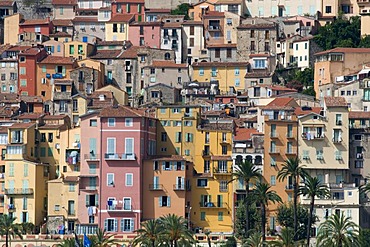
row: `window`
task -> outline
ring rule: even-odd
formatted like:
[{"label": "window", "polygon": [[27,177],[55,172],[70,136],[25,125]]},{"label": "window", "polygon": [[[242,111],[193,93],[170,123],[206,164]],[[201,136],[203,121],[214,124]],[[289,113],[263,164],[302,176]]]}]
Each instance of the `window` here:
[{"label": "window", "polygon": [[325,9],[325,13],[331,13],[332,11],[332,7],[330,6],[326,6]]},{"label": "window", "polygon": [[129,211],[130,209],[131,211],[131,198],[123,198],[123,210]]},{"label": "window", "polygon": [[107,186],[114,186],[114,174],[112,173],[107,173]]},{"label": "window", "polygon": [[133,118],[125,118],[125,126],[128,127],[132,127],[133,125]]},{"label": "window", "polygon": [[270,184],[271,186],[275,186],[276,184],[276,176],[275,175],[271,175],[270,180]]},{"label": "window", "polygon": [[200,212],[200,219],[201,221],[205,221],[206,215],[206,213],[204,212]]},{"label": "window", "polygon": [[257,68],[266,68],[266,60],[262,59],[255,59],[254,62],[254,67]]},{"label": "window", "polygon": [[14,163],[9,163],[9,177],[14,177]]},{"label": "window", "polygon": [[133,232],[134,230],[134,219],[122,219],[121,222],[121,231],[124,232]]},{"label": "window", "polygon": [[218,212],[218,221],[223,221],[223,212]]},{"label": "window", "polygon": [[48,133],[48,142],[53,142],[53,133]]},{"label": "window", "polygon": [[221,49],[217,48],[215,50],[215,58],[220,58],[220,50]]},{"label": "window", "polygon": [[108,118],[108,127],[114,127],[115,125],[115,118]]},{"label": "window", "polygon": [[161,132],[161,140],[162,142],[166,142],[167,140],[167,133],[165,132]]},{"label": "window", "polygon": [[232,50],[233,49],[227,48],[227,53],[226,57],[228,58],[232,58]]},{"label": "window", "polygon": [[127,186],[133,186],[133,174],[131,173],[126,173],[125,184]]},{"label": "window", "polygon": [[97,120],[95,119],[91,119],[90,122],[90,127],[97,127]]},{"label": "window", "polygon": [[25,75],[26,73],[26,67],[20,67],[20,73],[21,75]]},{"label": "window", "polygon": [[162,207],[170,207],[171,203],[170,200],[170,196],[160,196],[159,199],[159,206]]},{"label": "window", "polygon": [[71,183],[69,185],[69,192],[75,192],[75,184]]},{"label": "window", "polygon": [[116,219],[108,218],[110,219],[105,219],[104,224],[104,229],[108,232],[118,232],[118,220]]},{"label": "window", "polygon": [[189,47],[194,47],[194,38],[190,38],[189,41]]},{"label": "window", "polygon": [[255,36],[255,30],[251,30],[250,33],[250,38],[254,38]]},{"label": "window", "polygon": [[255,41],[251,41],[250,46],[250,50],[253,51],[255,50]]},{"label": "window", "polygon": [[197,182],[197,187],[207,187],[208,185],[208,180],[206,179],[198,179]]}]

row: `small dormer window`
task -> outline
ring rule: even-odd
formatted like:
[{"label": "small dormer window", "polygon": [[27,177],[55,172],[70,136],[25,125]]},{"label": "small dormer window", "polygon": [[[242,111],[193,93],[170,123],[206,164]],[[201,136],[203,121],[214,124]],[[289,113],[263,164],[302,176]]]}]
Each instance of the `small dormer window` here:
[{"label": "small dormer window", "polygon": [[101,94],[103,95],[99,95],[99,101],[104,101],[105,99],[105,95]]}]

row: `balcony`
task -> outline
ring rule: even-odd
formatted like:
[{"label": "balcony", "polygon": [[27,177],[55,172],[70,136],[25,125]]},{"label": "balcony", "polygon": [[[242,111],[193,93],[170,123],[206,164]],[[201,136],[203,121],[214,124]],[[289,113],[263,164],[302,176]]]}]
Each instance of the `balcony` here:
[{"label": "balcony", "polygon": [[66,149],[66,153],[65,162],[70,165],[75,165],[80,162],[80,153],[78,149]]},{"label": "balcony", "polygon": [[24,159],[22,158],[26,157],[26,145],[24,144],[20,145],[7,145],[6,149],[7,149],[5,156],[5,160],[20,159]]},{"label": "balcony", "polygon": [[185,184],[174,184],[173,186],[173,190],[176,191],[185,191]]},{"label": "balcony", "polygon": [[336,137],[332,139],[332,142],[335,144],[340,144],[342,142],[342,138],[340,137]]},{"label": "balcony", "polygon": [[222,168],[221,169],[219,168],[215,168],[214,171],[214,175],[231,175],[232,171],[231,173],[231,170],[229,170],[225,168],[226,169]]},{"label": "balcony", "polygon": [[[356,156],[355,156],[357,160],[363,160],[364,158],[364,157],[363,153],[356,153]],[[1,177],[0,176],[0,178],[1,178]]]},{"label": "balcony", "polygon": [[200,202],[199,205],[200,203],[200,208],[204,209],[206,208],[210,209],[214,209],[227,208],[227,204],[225,203],[221,203],[217,202],[219,203],[209,202]]},{"label": "balcony", "polygon": [[287,133],[286,136],[286,138],[291,139],[295,139],[295,137],[293,133]]},{"label": "balcony", "polygon": [[136,160],[136,155],[134,154],[128,154],[124,153],[123,155],[122,153],[121,159],[124,160]]},{"label": "balcony", "polygon": [[88,161],[92,162],[95,161],[99,161],[100,159],[100,154],[95,154],[91,153],[89,154],[85,154],[84,157],[85,161],[90,162]]},{"label": "balcony", "polygon": [[149,184],[149,190],[154,191],[162,191],[163,189],[163,185],[161,184]]},{"label": "balcony", "polygon": [[265,115],[265,122],[272,121],[297,121],[297,116],[293,115],[281,114],[283,115],[278,115],[274,114],[276,115]]},{"label": "balcony", "polygon": [[209,25],[207,28],[207,30],[212,32],[213,31],[222,31],[222,27],[219,25]]},{"label": "balcony", "polygon": [[203,158],[205,156],[210,156],[211,155],[209,150],[203,150],[202,153]]},{"label": "balcony", "polygon": [[8,204],[7,208],[8,208],[9,211],[15,211],[16,209],[15,204]]},{"label": "balcony", "polygon": [[222,145],[223,144],[227,144],[227,145],[231,144],[231,139],[229,138],[220,138],[220,144]]},{"label": "balcony", "polygon": [[279,137],[279,133],[275,132],[271,132],[270,134],[270,138],[273,139],[278,139]]},{"label": "balcony", "polygon": [[297,155],[297,148],[292,148],[294,147],[290,148],[287,148],[285,154],[288,155]]},{"label": "balcony", "polygon": [[293,184],[289,184],[285,186],[285,190],[289,191],[294,189]]},{"label": "balcony", "polygon": [[314,134],[306,133],[302,133],[302,135],[301,135],[303,140],[323,140],[325,138],[325,134],[323,133],[312,133]]},{"label": "balcony", "polygon": [[108,205],[107,204],[106,209],[109,213],[109,211],[118,211],[131,212],[132,210],[132,209],[131,205],[122,205],[122,202],[120,203],[121,205],[118,205],[118,201],[114,201],[117,203],[115,204],[112,200],[113,205]]},{"label": "balcony", "polygon": [[19,188],[15,189],[13,188],[11,189],[5,189],[5,194],[8,195],[33,195],[33,189],[31,188]]},{"label": "balcony", "polygon": [[86,187],[80,186],[80,190],[83,191],[89,192],[87,191],[93,192],[97,191],[97,186],[84,186]]},{"label": "balcony", "polygon": [[70,210],[69,208],[68,212],[68,216],[75,216],[76,215],[76,211],[74,210]]},{"label": "balcony", "polygon": [[54,92],[53,95],[53,99],[56,100],[70,100],[71,98],[71,92]]},{"label": "balcony", "polygon": [[280,154],[280,149],[278,148],[270,148],[269,151],[270,154]]},{"label": "balcony", "polygon": [[317,156],[316,154],[316,159],[319,160],[324,160],[324,158],[323,154],[318,154]]}]

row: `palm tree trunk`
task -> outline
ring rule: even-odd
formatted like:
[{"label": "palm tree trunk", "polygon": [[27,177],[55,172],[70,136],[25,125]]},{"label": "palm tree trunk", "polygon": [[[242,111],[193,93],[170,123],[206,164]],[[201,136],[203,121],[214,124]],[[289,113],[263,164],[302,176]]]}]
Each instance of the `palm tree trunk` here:
[{"label": "palm tree trunk", "polygon": [[311,198],[310,205],[310,209],[308,221],[307,230],[307,237],[306,235],[307,241],[307,247],[310,247],[310,242],[311,226],[311,221],[313,216],[314,204],[315,196],[312,196]]},{"label": "palm tree trunk", "polygon": [[262,233],[263,241],[267,240],[266,239],[266,209],[264,204],[262,202],[261,204],[261,212],[262,220],[261,218],[262,229]]},{"label": "palm tree trunk", "polygon": [[246,212],[245,219],[245,231],[246,239],[249,235],[249,181],[245,181],[246,183],[246,204],[245,208]]},{"label": "palm tree trunk", "polygon": [[293,187],[294,185],[293,192],[293,203],[294,221],[294,239],[296,242],[298,226],[297,213],[297,208],[298,190],[298,181],[296,177],[293,177]]},{"label": "palm tree trunk", "polygon": [[207,236],[208,247],[211,247],[211,240],[209,236]]},{"label": "palm tree trunk", "polygon": [[9,232],[6,232],[6,247],[10,246],[9,245]]},{"label": "palm tree trunk", "polygon": [[153,247],[155,247],[155,240],[151,240],[152,246]]}]

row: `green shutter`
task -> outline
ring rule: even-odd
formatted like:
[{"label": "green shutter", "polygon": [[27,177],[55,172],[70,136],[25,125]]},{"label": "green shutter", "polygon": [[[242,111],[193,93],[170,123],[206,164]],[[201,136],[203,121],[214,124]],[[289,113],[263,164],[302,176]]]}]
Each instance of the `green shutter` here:
[{"label": "green shutter", "polygon": [[48,157],[52,157],[53,155],[53,149],[54,148],[50,147],[48,149]]}]

